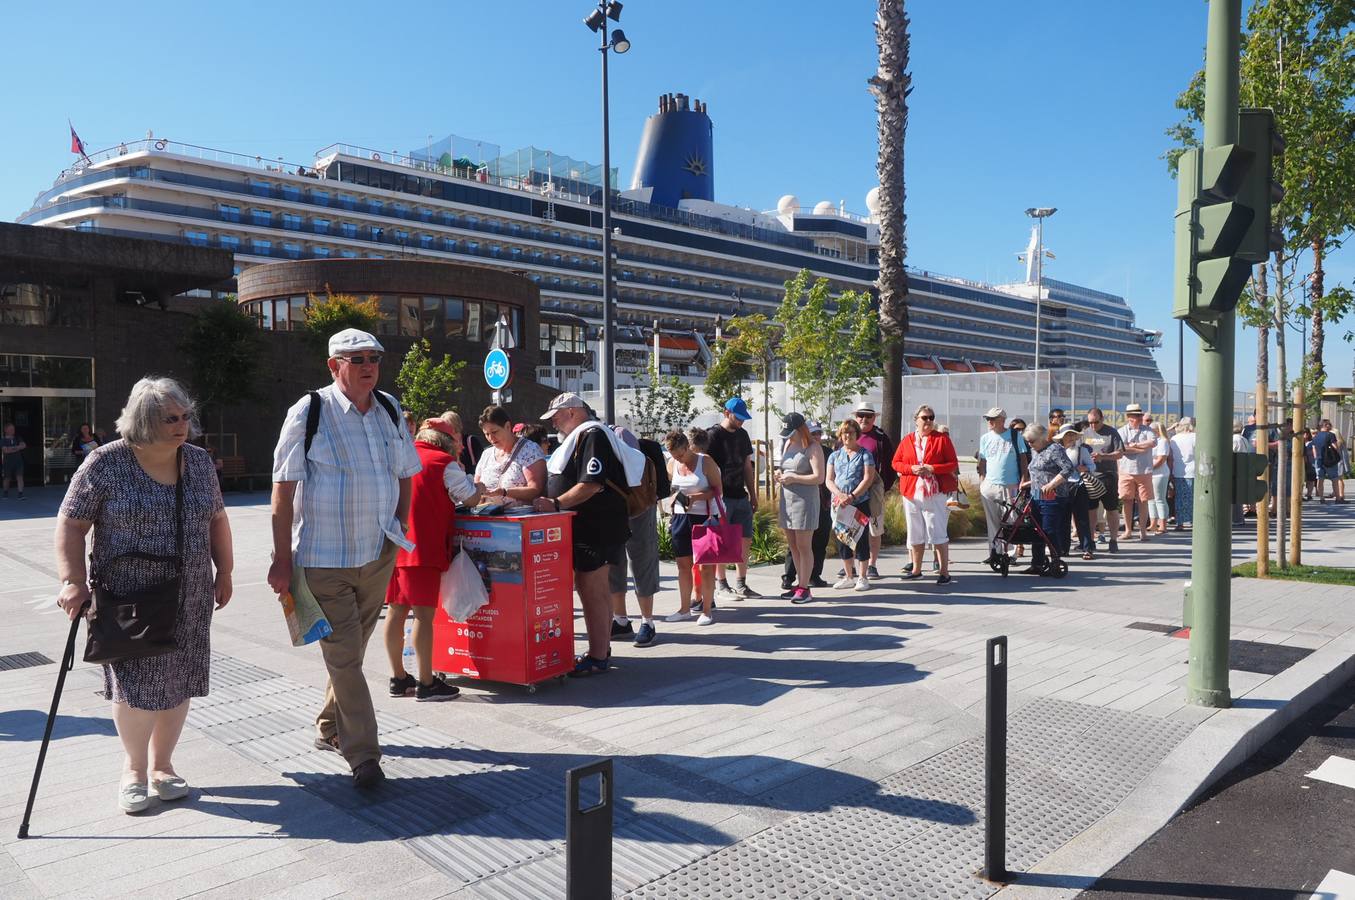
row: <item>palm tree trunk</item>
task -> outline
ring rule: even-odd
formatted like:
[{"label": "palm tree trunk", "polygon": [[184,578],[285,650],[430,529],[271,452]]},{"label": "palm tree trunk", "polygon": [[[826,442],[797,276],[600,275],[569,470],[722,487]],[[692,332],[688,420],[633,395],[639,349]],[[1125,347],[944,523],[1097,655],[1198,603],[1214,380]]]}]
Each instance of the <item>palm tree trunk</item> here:
[{"label": "palm tree trunk", "polygon": [[904,340],[908,325],[908,287],[905,267],[906,239],[904,148],[908,114],[907,98],[911,90],[911,76],[909,72],[909,21],[903,0],[879,0],[875,26],[878,52],[878,71],[868,82],[877,103],[879,203],[876,215],[879,231],[879,271],[877,283],[884,374],[882,416],[884,431],[896,437],[900,435],[902,423],[902,389]]}]

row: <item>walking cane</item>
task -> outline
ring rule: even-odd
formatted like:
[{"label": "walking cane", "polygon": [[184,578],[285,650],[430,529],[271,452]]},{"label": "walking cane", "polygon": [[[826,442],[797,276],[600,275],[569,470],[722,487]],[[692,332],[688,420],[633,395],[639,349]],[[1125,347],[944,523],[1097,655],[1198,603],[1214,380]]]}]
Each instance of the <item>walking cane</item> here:
[{"label": "walking cane", "polygon": [[79,624],[90,602],[86,601],[72,622],[58,674],[56,685],[23,818],[18,831],[18,839],[26,839],[29,835],[29,827],[31,815],[45,758],[55,722],[60,698],[64,685],[66,673],[73,668],[75,653],[75,645]]}]

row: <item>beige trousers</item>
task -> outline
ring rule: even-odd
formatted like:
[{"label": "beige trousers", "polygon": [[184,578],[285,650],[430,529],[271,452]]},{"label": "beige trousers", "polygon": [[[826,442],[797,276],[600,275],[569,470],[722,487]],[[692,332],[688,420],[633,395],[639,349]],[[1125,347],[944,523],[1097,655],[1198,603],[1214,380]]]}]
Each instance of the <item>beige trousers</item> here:
[{"label": "beige trousers", "polygon": [[381,757],[373,702],[362,668],[366,647],[379,619],[395,562],[396,546],[387,539],[378,558],[358,568],[306,568],[307,583],[334,631],[319,643],[329,676],[323,706],[315,722],[320,736],[326,738],[338,734],[340,751],[351,767]]}]

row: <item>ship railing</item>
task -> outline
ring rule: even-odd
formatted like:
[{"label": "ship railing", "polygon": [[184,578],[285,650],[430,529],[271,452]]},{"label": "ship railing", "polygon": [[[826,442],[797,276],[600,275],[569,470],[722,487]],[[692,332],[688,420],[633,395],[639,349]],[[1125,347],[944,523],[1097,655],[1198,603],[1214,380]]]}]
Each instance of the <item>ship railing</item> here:
[{"label": "ship railing", "polygon": [[500,176],[494,173],[491,162],[473,164],[469,167],[442,164],[425,158],[342,143],[334,143],[316,152],[317,165],[337,155],[404,168],[445,177],[459,178],[478,183],[518,190],[548,199],[566,200],[589,205],[593,203],[591,195],[563,190],[557,183],[543,184],[527,175]]},{"label": "ship railing", "polygon": [[152,152],[167,153],[278,173],[296,173],[297,169],[308,170],[310,164],[296,164],[285,161],[282,157],[270,158],[257,155],[253,156],[209,148],[161,138],[148,138],[123,143],[88,154],[63,172],[57,182],[72,175],[81,173],[92,166],[140,152]]}]

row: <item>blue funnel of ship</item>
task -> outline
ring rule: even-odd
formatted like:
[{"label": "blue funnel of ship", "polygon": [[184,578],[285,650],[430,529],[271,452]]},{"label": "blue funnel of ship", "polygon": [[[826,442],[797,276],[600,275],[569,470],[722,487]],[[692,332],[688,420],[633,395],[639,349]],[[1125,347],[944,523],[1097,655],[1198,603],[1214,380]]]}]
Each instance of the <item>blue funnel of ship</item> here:
[{"label": "blue funnel of ship", "polygon": [[713,177],[713,127],[704,103],[682,94],[666,94],[659,97],[659,111],[646,120],[637,156],[631,191],[649,189],[648,202],[676,208],[680,199],[714,200]]}]

